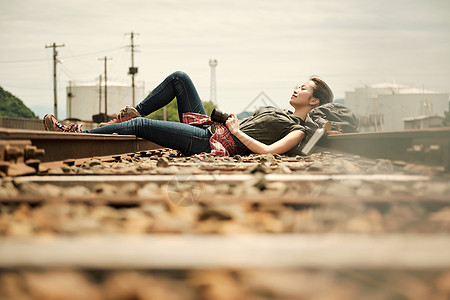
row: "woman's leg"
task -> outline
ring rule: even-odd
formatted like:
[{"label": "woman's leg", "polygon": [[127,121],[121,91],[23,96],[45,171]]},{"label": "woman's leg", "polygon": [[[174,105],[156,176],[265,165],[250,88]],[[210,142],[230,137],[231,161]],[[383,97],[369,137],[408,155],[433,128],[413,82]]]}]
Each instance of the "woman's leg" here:
[{"label": "woman's leg", "polygon": [[202,114],[206,114],[200,98],[192,81],[186,73],[178,71],[170,75],[160,84],[142,101],[136,106],[137,111],[144,117],[168,104],[176,97],[177,98],[178,110],[180,121],[182,120],[182,114],[186,112],[193,112]]},{"label": "woman's leg", "polygon": [[108,134],[117,133],[121,135],[135,135],[153,142],[161,146],[181,151],[185,155],[191,155],[204,152],[208,153],[212,151],[209,142],[211,135],[210,131],[207,129],[182,123],[156,120],[139,117],[122,123],[114,124],[85,131],[87,133]]}]

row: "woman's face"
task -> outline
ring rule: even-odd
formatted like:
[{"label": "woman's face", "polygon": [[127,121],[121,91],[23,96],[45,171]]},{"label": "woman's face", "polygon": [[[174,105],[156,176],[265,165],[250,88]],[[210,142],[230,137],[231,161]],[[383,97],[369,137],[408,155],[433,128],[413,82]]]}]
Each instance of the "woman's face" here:
[{"label": "woman's face", "polygon": [[300,87],[295,90],[294,91],[292,97],[291,95],[290,104],[294,107],[301,106],[310,105],[310,101],[313,97],[313,87],[315,87],[315,83],[313,81],[309,80],[309,81],[304,82]]}]

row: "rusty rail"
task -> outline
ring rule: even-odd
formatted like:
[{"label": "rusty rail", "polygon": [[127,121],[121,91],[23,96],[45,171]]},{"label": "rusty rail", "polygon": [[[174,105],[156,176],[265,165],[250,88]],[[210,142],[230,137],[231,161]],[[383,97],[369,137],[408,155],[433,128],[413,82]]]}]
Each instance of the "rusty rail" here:
[{"label": "rusty rail", "polygon": [[405,161],[413,163],[418,163],[430,165],[439,165],[445,167],[446,171],[450,171],[450,127],[432,129],[380,132],[360,133],[342,134],[330,135],[320,141],[317,145],[324,147],[343,152],[355,154],[371,158],[382,158]]},{"label": "rusty rail", "polygon": [[385,268],[420,269],[448,269],[450,265],[448,250],[450,246],[450,238],[446,235],[414,236],[395,235],[371,236],[346,234],[314,235],[289,234],[271,235],[259,234],[261,235],[238,235],[228,236],[206,235],[186,235],[182,236],[156,235],[136,237],[60,237],[56,239],[28,240],[9,238],[3,239],[0,248],[0,266],[11,268],[23,267],[46,268],[53,267],[101,269],[131,268],[136,269],[185,269],[208,268],[324,268],[331,269],[354,268],[376,269]]},{"label": "rusty rail", "polygon": [[116,135],[72,133],[49,132],[33,130],[7,129],[0,128],[0,140],[27,140],[31,141],[32,145],[40,149],[45,150],[45,154],[41,159],[42,162],[55,161],[69,159],[83,158],[95,156],[102,156],[134,152],[162,148],[156,144],[146,140],[138,138],[132,135]]}]

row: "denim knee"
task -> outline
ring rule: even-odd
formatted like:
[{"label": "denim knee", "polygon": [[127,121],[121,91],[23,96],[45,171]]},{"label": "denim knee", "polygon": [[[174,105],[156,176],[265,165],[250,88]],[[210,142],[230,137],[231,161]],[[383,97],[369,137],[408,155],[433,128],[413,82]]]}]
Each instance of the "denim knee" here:
[{"label": "denim knee", "polygon": [[147,118],[143,117],[137,117],[135,118],[134,118],[129,121],[128,121],[130,126],[136,129],[140,128],[140,127],[144,126],[145,120],[149,120]]},{"label": "denim knee", "polygon": [[190,78],[188,74],[183,71],[176,71],[171,74],[171,76],[172,78],[182,80],[182,81],[185,80],[190,80]]},{"label": "denim knee", "polygon": [[137,124],[141,125],[149,120],[152,120],[145,117],[137,117],[135,118],[134,118],[130,121],[132,121],[136,124]]}]

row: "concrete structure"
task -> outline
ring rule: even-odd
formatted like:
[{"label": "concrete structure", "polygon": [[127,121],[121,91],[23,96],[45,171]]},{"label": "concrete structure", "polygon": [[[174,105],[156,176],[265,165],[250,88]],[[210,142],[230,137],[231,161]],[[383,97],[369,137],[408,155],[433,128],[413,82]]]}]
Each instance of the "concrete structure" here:
[{"label": "concrete structure", "polygon": [[403,120],[404,122],[404,129],[407,130],[423,129],[430,128],[435,128],[442,127],[443,123],[444,117],[440,116],[418,116],[420,117],[407,118]]},{"label": "concrete structure", "polygon": [[408,118],[433,115],[444,116],[444,111],[449,110],[449,94],[420,89],[411,88],[407,86],[393,83],[380,83],[357,88],[354,91],[346,92],[345,99],[345,105],[352,109],[360,120],[360,131],[403,130],[404,128],[403,119]]},{"label": "concrete structure", "polygon": [[210,83],[210,100],[217,108],[218,106],[217,94],[216,75],[216,68],[218,64],[218,61],[215,59],[210,59],[209,61],[209,65],[211,70]]},{"label": "concrete structure", "polygon": [[[67,91],[67,98],[66,102],[67,108],[67,114],[66,118],[71,119],[92,120],[92,116],[100,113],[104,113],[105,109],[104,94],[104,81],[100,87],[100,82],[90,82],[86,83],[70,82],[66,89]],[[132,105],[132,88],[129,83],[122,83],[107,81],[107,110],[109,115],[118,113],[121,109],[127,105]],[[137,104],[146,96],[144,89],[144,82],[135,82],[135,93]]]}]

